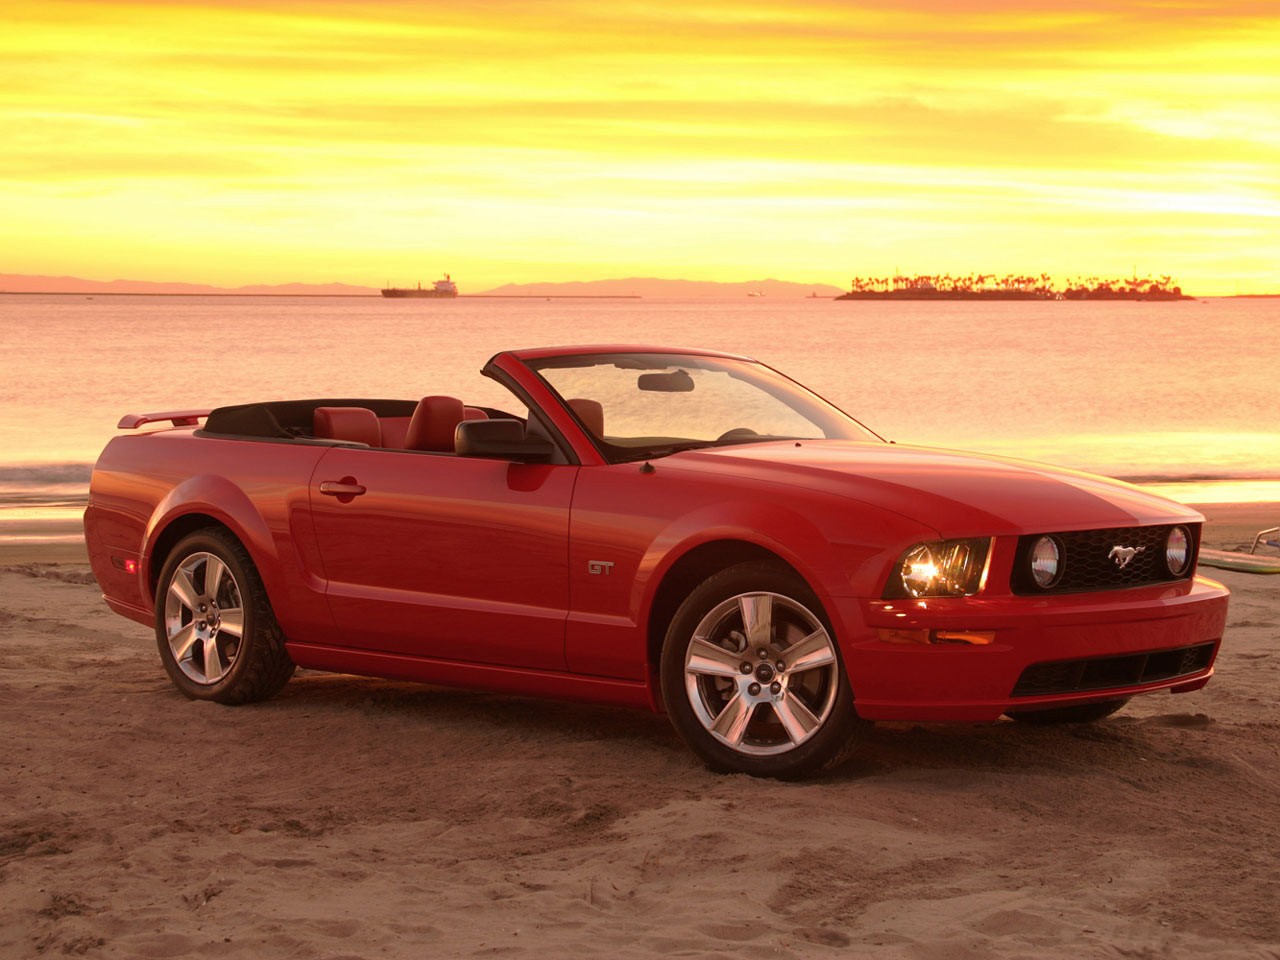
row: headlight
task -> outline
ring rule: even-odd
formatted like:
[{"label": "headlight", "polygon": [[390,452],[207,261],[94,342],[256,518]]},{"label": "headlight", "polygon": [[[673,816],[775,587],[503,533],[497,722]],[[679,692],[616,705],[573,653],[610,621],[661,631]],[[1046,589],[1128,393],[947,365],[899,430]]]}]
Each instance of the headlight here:
[{"label": "headlight", "polygon": [[1178,577],[1186,573],[1190,564],[1191,554],[1191,540],[1188,529],[1182,526],[1175,526],[1170,531],[1167,538],[1165,558],[1167,567],[1171,575]]},{"label": "headlight", "polygon": [[985,538],[925,542],[913,546],[904,553],[895,566],[885,590],[885,598],[963,596],[977,593],[983,585],[992,540]]},{"label": "headlight", "polygon": [[1038,539],[1032,549],[1030,556],[1031,572],[1036,585],[1044,589],[1048,589],[1058,582],[1062,575],[1061,550],[1056,539],[1048,535]]}]

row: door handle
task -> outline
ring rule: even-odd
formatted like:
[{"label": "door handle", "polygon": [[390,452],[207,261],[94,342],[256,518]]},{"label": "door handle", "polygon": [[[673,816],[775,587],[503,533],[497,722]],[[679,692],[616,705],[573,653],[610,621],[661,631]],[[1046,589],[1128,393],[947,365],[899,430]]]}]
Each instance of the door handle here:
[{"label": "door handle", "polygon": [[319,490],[321,494],[341,498],[350,499],[366,493],[367,488],[359,483],[352,477],[345,477],[338,481],[324,481],[320,483]]}]

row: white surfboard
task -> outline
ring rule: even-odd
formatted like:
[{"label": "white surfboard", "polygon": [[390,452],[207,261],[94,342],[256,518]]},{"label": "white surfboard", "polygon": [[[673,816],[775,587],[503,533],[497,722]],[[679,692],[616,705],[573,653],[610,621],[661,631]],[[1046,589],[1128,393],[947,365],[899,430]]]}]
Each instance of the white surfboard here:
[{"label": "white surfboard", "polygon": [[1238,552],[1201,549],[1199,553],[1199,565],[1243,572],[1262,574],[1280,574],[1280,556],[1253,554]]}]

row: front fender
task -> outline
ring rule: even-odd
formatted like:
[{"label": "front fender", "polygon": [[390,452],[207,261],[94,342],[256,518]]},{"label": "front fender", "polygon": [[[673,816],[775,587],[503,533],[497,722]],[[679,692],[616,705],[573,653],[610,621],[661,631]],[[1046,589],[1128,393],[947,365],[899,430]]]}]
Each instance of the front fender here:
[{"label": "front fender", "polygon": [[677,518],[656,536],[643,557],[634,586],[631,608],[638,614],[651,610],[654,598],[664,578],[681,559],[701,546],[720,541],[740,541],[770,551],[790,565],[820,594],[837,595],[841,588],[840,565],[836,548],[809,518],[791,509],[775,504],[763,506],[758,502],[742,500],[707,505]]},{"label": "front fender", "polygon": [[583,470],[575,489],[570,542],[570,610],[565,651],[570,668],[579,672],[641,680],[647,677],[650,618],[665,579],[679,561],[701,546],[718,541],[740,541],[773,553],[792,566],[822,599],[879,596],[887,567],[910,543],[936,538],[936,531],[898,514],[822,491],[729,476],[712,482],[664,467],[652,472],[619,465]]},{"label": "front fender", "polygon": [[804,509],[756,498],[710,504],[677,518],[652,541],[637,579],[638,609],[648,609],[664,577],[681,558],[701,545],[720,540],[738,540],[766,549],[784,559],[822,597],[864,597],[880,595],[885,570],[909,544],[938,536],[934,530],[893,512],[852,501],[835,504],[800,504]]}]

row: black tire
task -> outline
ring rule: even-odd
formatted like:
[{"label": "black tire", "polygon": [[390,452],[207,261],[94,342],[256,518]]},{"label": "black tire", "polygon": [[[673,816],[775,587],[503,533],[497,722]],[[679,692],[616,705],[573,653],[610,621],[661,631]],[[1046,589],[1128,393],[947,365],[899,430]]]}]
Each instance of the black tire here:
[{"label": "black tire", "polygon": [[[723,570],[694,589],[676,611],[665,636],[660,667],[662,693],[668,716],[685,742],[713,771],[785,779],[799,779],[833,769],[848,758],[870,724],[856,716],[851,688],[831,625],[812,589],[790,569],[776,562],[752,561]],[[747,623],[749,616],[759,624],[753,632]]]},{"label": "black tire", "polygon": [[1093,722],[1106,718],[1123,708],[1129,701],[1128,697],[1117,699],[1053,708],[1044,710],[1010,711],[1005,715],[1017,721],[1031,725],[1042,726]]},{"label": "black tire", "polygon": [[295,666],[285,649],[284,639],[255,566],[242,544],[224,528],[213,527],[194,532],[181,540],[165,560],[157,584],[155,614],[156,641],[164,668],[177,689],[189,698],[231,705],[265,700],[275,695],[293,675]]}]

